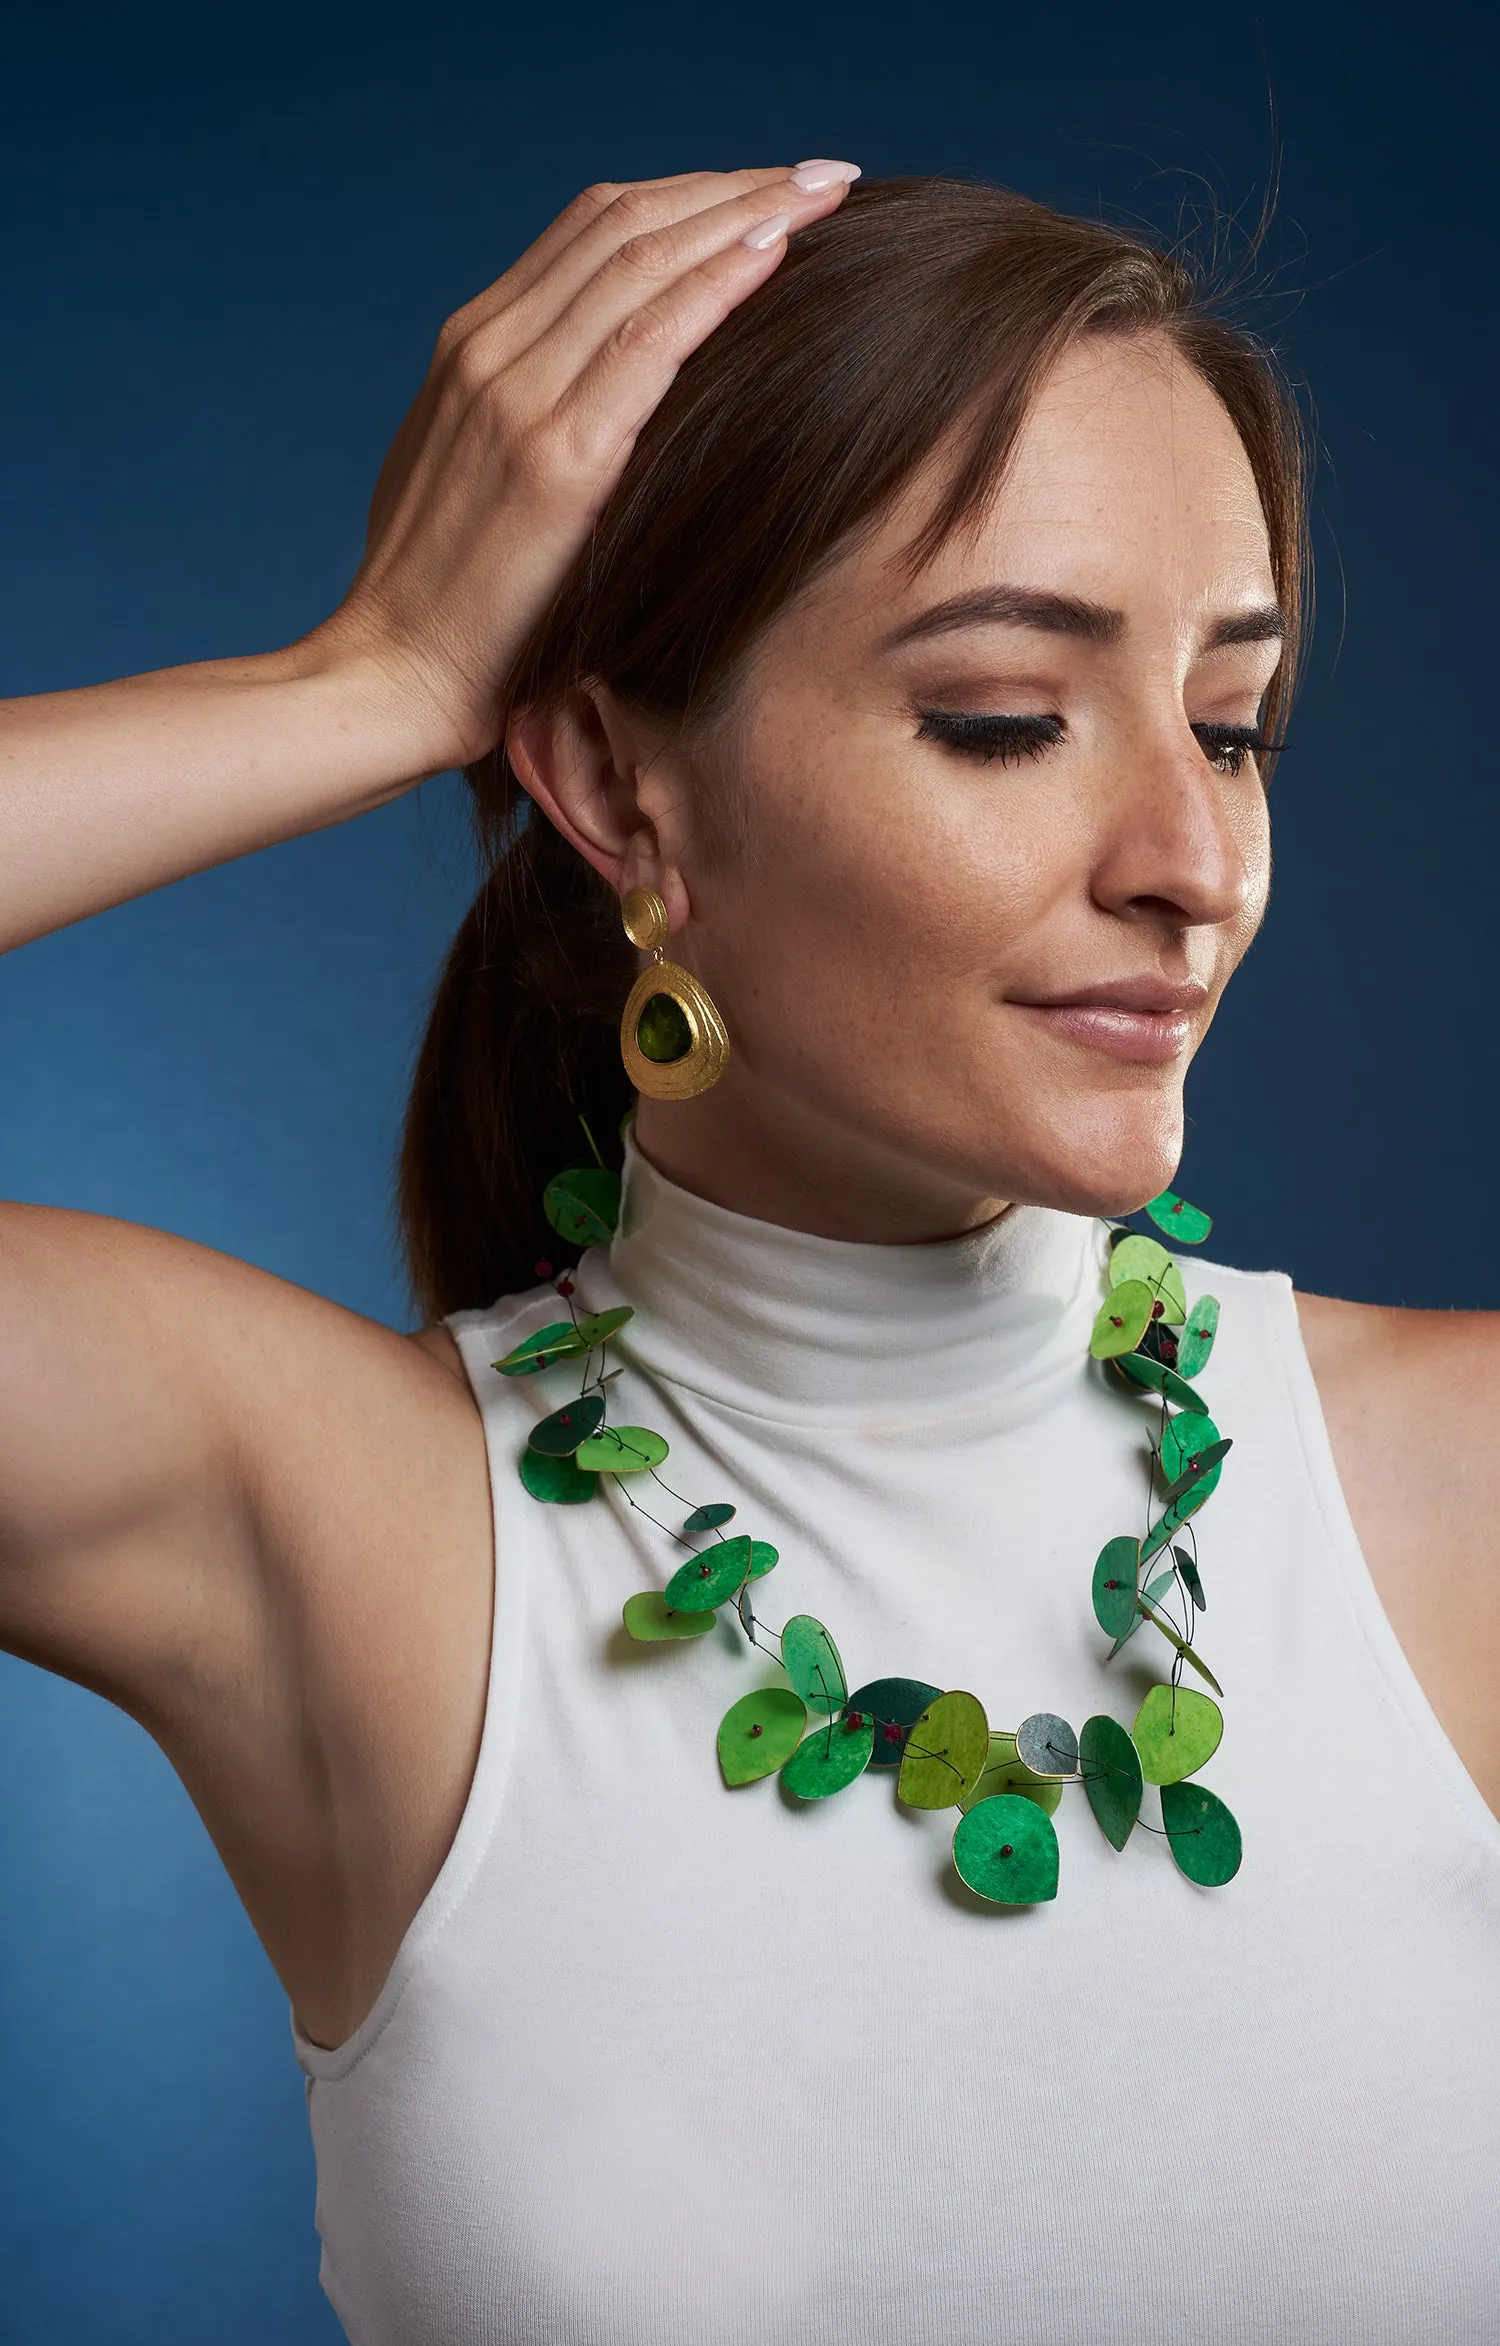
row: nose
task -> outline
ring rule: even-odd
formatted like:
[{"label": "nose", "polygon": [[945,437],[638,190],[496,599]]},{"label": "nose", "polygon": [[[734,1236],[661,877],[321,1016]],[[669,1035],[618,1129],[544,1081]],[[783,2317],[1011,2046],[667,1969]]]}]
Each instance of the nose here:
[{"label": "nose", "polygon": [[1239,925],[1264,895],[1268,861],[1264,795],[1258,779],[1248,768],[1237,778],[1214,769],[1179,708],[1174,720],[1152,729],[1151,737],[1134,745],[1115,772],[1107,827],[1093,875],[1094,899],[1114,916],[1171,930]]}]

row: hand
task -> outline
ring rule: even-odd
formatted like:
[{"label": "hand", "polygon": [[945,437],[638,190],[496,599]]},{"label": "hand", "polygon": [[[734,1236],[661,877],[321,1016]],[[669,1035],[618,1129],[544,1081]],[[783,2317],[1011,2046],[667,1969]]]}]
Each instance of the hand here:
[{"label": "hand", "polygon": [[581,194],[507,273],[445,323],[426,382],[402,425],[376,483],[364,562],[341,609],[318,636],[367,656],[418,705],[403,712],[424,742],[423,771],[470,762],[494,744],[503,680],[623,470],[637,435],[690,352],[780,264],[788,234],[837,207],[857,170],[846,164],[820,162],[786,170],[758,169],[592,188]]}]

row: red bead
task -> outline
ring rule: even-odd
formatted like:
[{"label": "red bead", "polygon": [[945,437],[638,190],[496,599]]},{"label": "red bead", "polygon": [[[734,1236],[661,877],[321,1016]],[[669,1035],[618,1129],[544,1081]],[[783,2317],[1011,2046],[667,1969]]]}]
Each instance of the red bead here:
[{"label": "red bead", "polygon": [[761,1723],[757,1722],[751,1725],[750,1732],[753,1738],[762,1735],[763,1728]]},{"label": "red bead", "polygon": [[892,1724],[886,1724],[882,1730],[885,1741],[894,1743],[902,1740],[902,1730],[899,1726]]},{"label": "red bead", "polygon": [[1153,1321],[1158,1320],[1164,1315],[1164,1303],[1159,1299],[1152,1304],[1151,1316]]},{"label": "red bead", "polygon": [[571,1297],[575,1290],[574,1283],[564,1276],[556,1281],[556,1292],[563,1298]]},{"label": "red bead", "polygon": [[552,1276],[554,1267],[549,1261],[541,1260],[534,1264],[534,1272],[538,1279],[547,1279]]},{"label": "red bead", "polygon": [[1111,1315],[1111,1319],[1110,1324],[1117,1329],[1124,1325],[1123,1318],[1119,1316]]}]

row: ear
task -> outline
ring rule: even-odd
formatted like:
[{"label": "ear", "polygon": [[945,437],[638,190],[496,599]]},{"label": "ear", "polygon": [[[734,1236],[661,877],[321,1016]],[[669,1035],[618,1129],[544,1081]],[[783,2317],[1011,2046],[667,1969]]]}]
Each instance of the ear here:
[{"label": "ear", "polygon": [[620,896],[638,884],[655,888],[667,904],[669,930],[677,931],[689,917],[689,901],[678,858],[686,843],[679,818],[687,793],[662,789],[664,744],[603,686],[580,686],[559,704],[518,714],[507,732],[506,748],[514,773],[542,813]]}]

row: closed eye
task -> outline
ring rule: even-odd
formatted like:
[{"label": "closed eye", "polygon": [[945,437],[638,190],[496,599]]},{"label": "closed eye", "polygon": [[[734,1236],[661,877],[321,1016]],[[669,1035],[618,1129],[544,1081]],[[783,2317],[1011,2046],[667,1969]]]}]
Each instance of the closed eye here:
[{"label": "closed eye", "polygon": [[1194,724],[1191,728],[1210,764],[1217,772],[1235,776],[1242,773],[1247,757],[1259,758],[1269,753],[1278,753],[1286,745],[1267,740],[1255,725]]},{"label": "closed eye", "polygon": [[1065,738],[1065,722],[1056,715],[1017,715],[921,709],[918,738],[938,741],[985,764],[996,760],[1007,765],[1038,757]]}]

